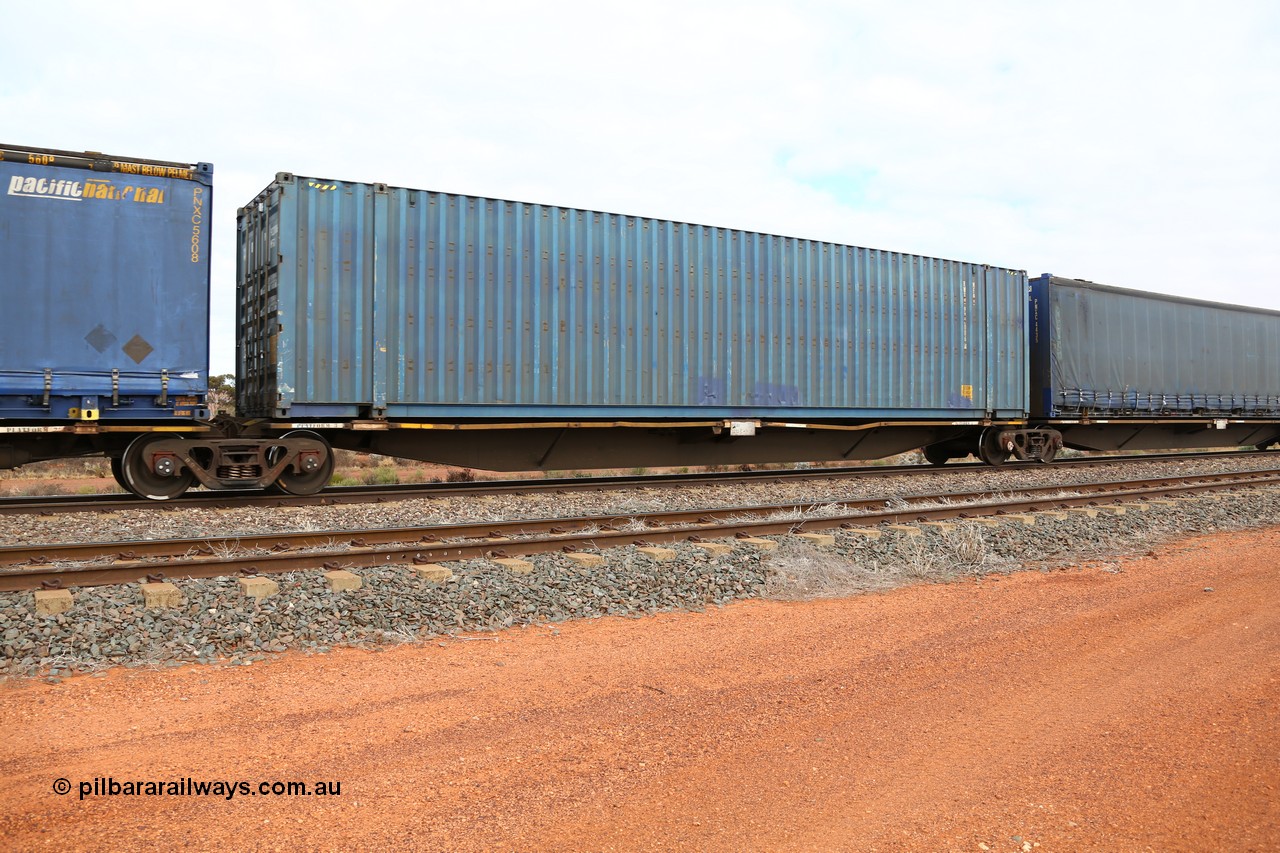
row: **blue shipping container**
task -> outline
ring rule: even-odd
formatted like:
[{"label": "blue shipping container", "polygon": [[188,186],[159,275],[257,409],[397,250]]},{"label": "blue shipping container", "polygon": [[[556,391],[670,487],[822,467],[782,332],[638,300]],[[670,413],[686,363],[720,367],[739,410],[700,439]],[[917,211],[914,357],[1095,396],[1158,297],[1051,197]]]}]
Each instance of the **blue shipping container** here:
[{"label": "blue shipping container", "polygon": [[772,235],[578,209],[282,175],[239,214],[239,402],[242,415],[263,417],[612,418],[944,419],[1024,416],[1027,410],[1026,277],[1021,271]]},{"label": "blue shipping container", "polygon": [[30,420],[169,420],[204,416],[208,380],[209,240],[212,168],[209,164],[170,163],[0,145],[0,297],[6,310],[0,334],[0,418]]},{"label": "blue shipping container", "polygon": [[1224,416],[1273,417],[1280,414],[1280,312],[1162,295],[1043,275],[1031,281],[1031,314],[1032,407],[1037,417],[1078,417],[1088,414],[1141,417],[1166,416]]}]

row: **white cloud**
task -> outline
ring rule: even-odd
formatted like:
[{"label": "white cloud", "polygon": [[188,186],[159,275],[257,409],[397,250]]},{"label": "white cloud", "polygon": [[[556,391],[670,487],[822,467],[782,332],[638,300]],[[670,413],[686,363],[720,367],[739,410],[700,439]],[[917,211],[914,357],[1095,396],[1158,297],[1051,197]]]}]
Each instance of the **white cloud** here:
[{"label": "white cloud", "polygon": [[[1280,6],[1242,0],[1214,3],[654,3],[615,9],[599,3],[221,3],[195,8],[158,3],[54,3],[6,11],[6,50],[0,57],[0,111],[9,142],[215,163],[214,370],[233,367],[234,212],[280,171],[606,209],[756,229],[1074,275],[1119,285],[1280,308],[1276,139],[1280,137]],[[77,22],[49,38],[49,17]]]}]

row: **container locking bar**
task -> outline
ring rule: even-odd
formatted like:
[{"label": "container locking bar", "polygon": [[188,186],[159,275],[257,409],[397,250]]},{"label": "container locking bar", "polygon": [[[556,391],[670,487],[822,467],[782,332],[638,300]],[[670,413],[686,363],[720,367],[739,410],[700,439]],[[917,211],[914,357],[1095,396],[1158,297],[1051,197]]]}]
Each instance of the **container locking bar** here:
[{"label": "container locking bar", "polygon": [[119,408],[119,369],[112,369],[112,404],[113,408]]},{"label": "container locking bar", "polygon": [[50,405],[50,401],[52,381],[52,370],[47,368],[44,371],[43,402],[43,407],[47,409]]}]

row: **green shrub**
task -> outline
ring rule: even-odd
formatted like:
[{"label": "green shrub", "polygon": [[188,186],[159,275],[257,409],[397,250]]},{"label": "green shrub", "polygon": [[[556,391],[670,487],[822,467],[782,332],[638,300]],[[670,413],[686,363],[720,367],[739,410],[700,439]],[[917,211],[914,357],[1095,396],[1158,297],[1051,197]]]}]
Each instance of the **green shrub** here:
[{"label": "green shrub", "polygon": [[362,478],[364,485],[391,485],[400,483],[400,479],[397,471],[393,467],[379,465],[379,466],[366,470],[363,474]]}]

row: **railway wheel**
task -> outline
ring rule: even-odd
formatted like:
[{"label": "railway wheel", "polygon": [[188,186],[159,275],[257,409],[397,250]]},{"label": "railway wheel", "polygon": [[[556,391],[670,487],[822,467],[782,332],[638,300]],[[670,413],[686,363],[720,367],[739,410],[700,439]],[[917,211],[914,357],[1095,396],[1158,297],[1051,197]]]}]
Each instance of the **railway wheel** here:
[{"label": "railway wheel", "polygon": [[1010,450],[999,443],[1000,427],[988,427],[983,433],[979,442],[978,455],[983,462],[993,466],[1000,466],[1006,463],[1010,456]]},{"label": "railway wheel", "polygon": [[124,477],[121,460],[121,457],[110,457],[110,466],[113,477],[118,485],[126,491],[132,492]]},{"label": "railway wheel", "polygon": [[[131,442],[119,460],[120,478],[126,489],[138,497],[151,500],[168,500],[181,496],[192,484],[195,476],[171,455],[157,457],[154,462],[149,449],[158,442],[175,440],[181,437],[170,435],[143,435]],[[173,469],[171,474],[166,468]]]},{"label": "railway wheel", "polygon": [[[323,445],[323,458],[317,458],[313,453],[300,460],[298,467],[306,470],[296,470],[292,467],[286,468],[269,488],[274,491],[297,496],[313,495],[323,489],[331,480],[335,466],[334,454],[328,442],[320,435],[312,431],[296,430],[283,435],[282,439],[297,438],[313,439]],[[267,461],[273,466],[278,459],[272,459],[269,452]]]},{"label": "railway wheel", "polygon": [[923,447],[923,456],[929,464],[936,466],[940,466],[944,465],[952,458],[941,445],[934,445]]}]

